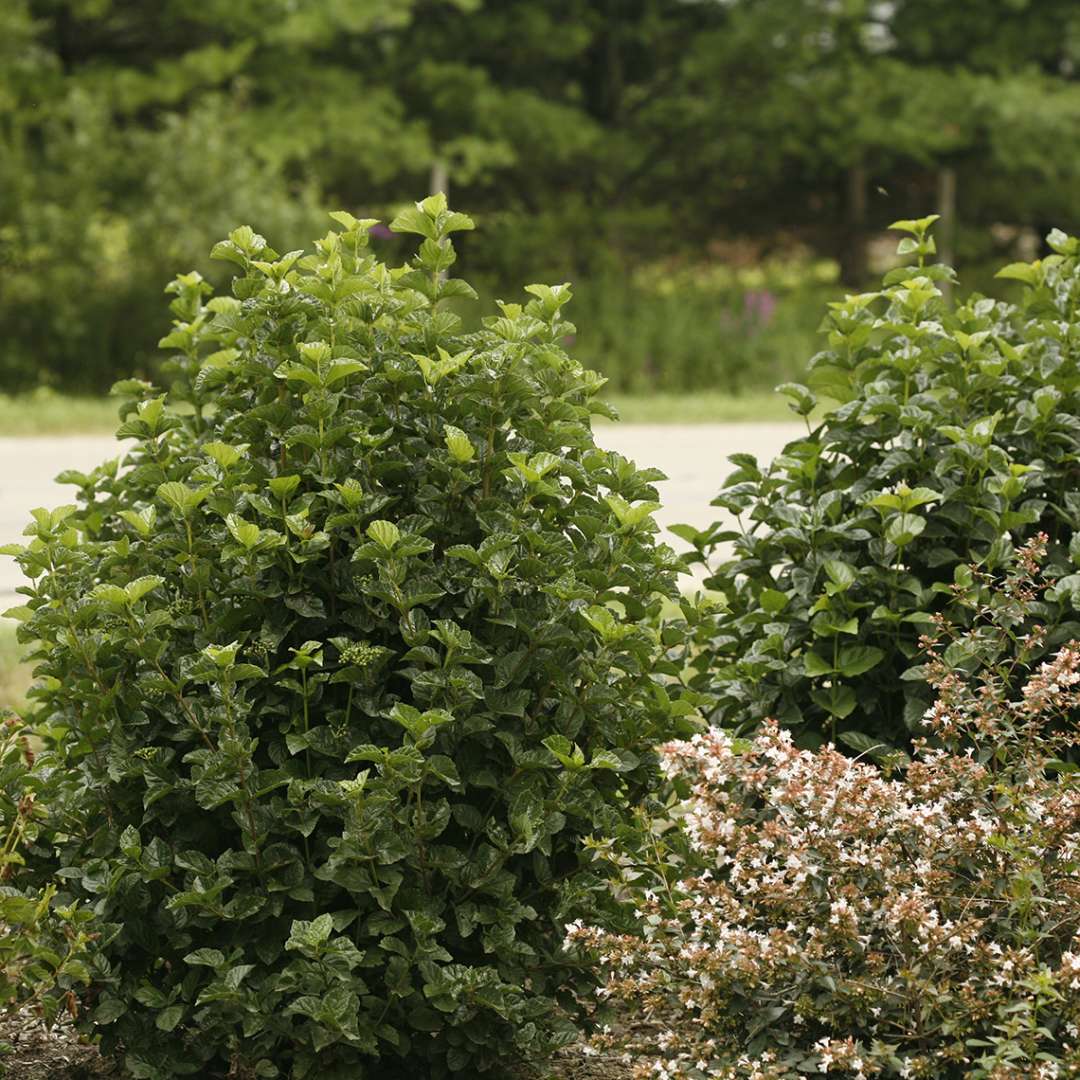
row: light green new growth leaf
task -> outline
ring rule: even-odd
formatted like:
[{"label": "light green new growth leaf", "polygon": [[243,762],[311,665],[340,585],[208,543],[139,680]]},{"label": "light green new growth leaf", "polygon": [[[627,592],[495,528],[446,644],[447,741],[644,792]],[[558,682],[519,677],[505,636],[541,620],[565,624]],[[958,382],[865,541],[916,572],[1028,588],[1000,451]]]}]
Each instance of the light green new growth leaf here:
[{"label": "light green new growth leaf", "polygon": [[968,427],[968,435],[980,446],[989,446],[997,427],[1003,416],[1002,412],[997,412],[991,415],[981,418]]},{"label": "light green new growth leaf", "polygon": [[346,507],[351,510],[355,509],[363,502],[364,494],[362,486],[355,478],[350,477],[342,483],[335,483],[335,487]]},{"label": "light green new growth leaf", "polygon": [[366,530],[368,537],[388,552],[393,550],[400,538],[400,532],[397,526],[391,522],[384,520],[378,520],[371,523]]},{"label": "light green new growth leaf", "polygon": [[328,940],[333,928],[332,916],[328,913],[324,913],[312,921],[298,920],[293,921],[289,938],[286,944],[286,949],[290,950],[305,949],[316,949]]},{"label": "light green new growth leaf", "polygon": [[209,494],[211,488],[205,487],[195,489],[182,482],[172,481],[159,485],[157,489],[157,495],[171,508],[185,518],[189,517]]},{"label": "light green new growth leaf", "polygon": [[549,750],[564,767],[575,770],[583,768],[585,763],[584,753],[579,746],[560,734],[555,734],[542,739],[542,744]]},{"label": "light green new growth leaf", "polygon": [[438,365],[428,357],[420,354],[410,354],[420,368],[425,383],[430,386],[434,386],[442,376],[441,372]]},{"label": "light green new growth leaf", "polygon": [[91,591],[89,598],[114,607],[121,608],[128,606],[129,597],[124,588],[111,584],[100,584]]},{"label": "light green new growth leaf", "polygon": [[919,219],[903,219],[895,221],[887,227],[888,229],[909,232],[917,236],[922,236],[930,226],[941,217],[937,214],[932,214]]},{"label": "light green new growth leaf", "polygon": [[360,239],[362,245],[366,245],[369,240],[369,229],[378,224],[380,220],[372,218],[358,219],[346,211],[332,211],[328,214],[334,221],[343,226],[347,233],[354,234]]},{"label": "light green new growth leaf", "polygon": [[145,423],[152,434],[157,432],[159,422],[162,416],[165,402],[165,395],[161,395],[138,403],[136,409],[138,417]]},{"label": "light green new growth leaf", "polygon": [[538,478],[542,478],[560,466],[561,460],[559,456],[548,452],[540,452],[532,456],[529,462],[529,466]]},{"label": "light green new growth leaf", "polygon": [[24,535],[37,535],[42,532],[52,532],[64,521],[76,512],[78,508],[75,504],[66,504],[52,509],[42,508],[35,508],[30,511],[31,516],[34,520],[34,524],[24,529]]},{"label": "light green new growth leaf", "polygon": [[232,446],[222,442],[217,441],[204,444],[203,451],[224,470],[227,470],[240,461],[247,453],[249,449],[249,444],[241,444],[237,446]]},{"label": "light green new growth leaf", "polygon": [[227,371],[235,367],[235,362],[241,355],[238,349],[230,348],[217,351],[207,357],[201,364],[200,375],[204,380],[212,373],[216,371]]},{"label": "light green new growth leaf", "polygon": [[612,510],[621,526],[632,529],[645,522],[656,510],[660,509],[660,503],[648,501],[633,506],[618,494],[605,495],[605,501]]},{"label": "light green new growth leaf", "polygon": [[909,511],[923,505],[941,500],[941,493],[926,487],[918,487],[913,490],[903,489],[901,493],[903,501],[903,509]]},{"label": "light green new growth leaf", "polygon": [[581,612],[583,618],[600,636],[605,643],[615,643],[625,638],[633,632],[633,627],[622,623],[610,608],[600,605],[592,605]]},{"label": "light green new growth leaf", "polygon": [[136,579],[125,586],[125,592],[130,603],[136,602],[164,583],[164,578],[157,575],[147,575]]},{"label": "light green new growth leaf", "polygon": [[523,452],[516,451],[508,454],[508,459],[514,466],[520,475],[527,481],[531,483],[535,483],[539,481],[540,477],[530,465],[528,461],[528,456]]},{"label": "light green new growth leaf", "polygon": [[279,500],[287,500],[300,484],[301,477],[298,475],[288,475],[273,478],[268,481],[268,486],[272,494]]},{"label": "light green new growth leaf", "polygon": [[475,224],[472,218],[461,212],[451,210],[441,221],[439,230],[440,236],[444,237],[455,231],[467,231],[475,229]]},{"label": "light green new growth leaf", "polygon": [[320,341],[297,343],[297,349],[302,359],[310,369],[317,370],[320,365],[330,360],[332,352],[330,344],[320,340]]},{"label": "light green new growth leaf", "polygon": [[599,770],[624,771],[624,763],[613,751],[602,749],[594,752],[588,767],[592,770]]},{"label": "light green new growth leaf", "polygon": [[227,645],[221,645],[209,644],[201,650],[202,654],[218,667],[223,670],[229,668],[234,664],[239,648],[239,642],[235,641]]},{"label": "light green new growth leaf", "polygon": [[444,437],[447,448],[456,462],[463,463],[472,460],[476,452],[474,447],[466,434],[460,428],[447,424],[444,428]]},{"label": "light green new growth leaf", "polygon": [[260,530],[258,526],[245,520],[237,514],[233,513],[228,515],[225,520],[229,532],[237,542],[249,551],[257,545],[260,535]]},{"label": "light green new growth leaf", "polygon": [[285,380],[302,382],[310,386],[316,387],[321,385],[321,378],[317,372],[299,363],[286,361],[277,367],[274,372],[275,377]]},{"label": "light green new growth leaf", "polygon": [[390,230],[395,232],[416,234],[435,241],[438,237],[434,221],[431,216],[420,209],[420,204],[413,207],[406,208],[393,218],[389,225]]},{"label": "light green new growth leaf", "polygon": [[331,360],[324,374],[323,384],[329,387],[353,375],[367,370],[367,364],[359,360],[343,358],[336,358]]}]

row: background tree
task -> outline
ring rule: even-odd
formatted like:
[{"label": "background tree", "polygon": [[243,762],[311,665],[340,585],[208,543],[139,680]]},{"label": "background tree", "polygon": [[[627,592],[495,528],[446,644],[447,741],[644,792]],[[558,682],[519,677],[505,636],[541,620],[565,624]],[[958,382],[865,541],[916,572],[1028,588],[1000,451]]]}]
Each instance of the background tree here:
[{"label": "background tree", "polygon": [[[444,177],[480,225],[462,252],[463,265],[493,296],[521,278],[573,278],[589,314],[609,302],[650,313],[667,363],[715,348],[732,327],[711,319],[711,339],[664,340],[671,313],[636,284],[636,269],[716,260],[719,245],[791,255],[792,244],[839,262],[843,281],[857,285],[866,274],[867,239],[894,218],[946,210],[941,237],[972,281],[971,264],[997,262],[1019,229],[1072,224],[1080,209],[1075,180],[1080,170],[1080,12],[1070,0],[960,0],[945,7],[931,0],[551,0],[541,6],[524,0],[182,0],[8,0],[0,18],[0,379],[6,389],[48,382],[101,390],[116,373],[156,364],[156,284],[181,266],[212,274],[206,255],[214,239],[242,219],[293,244],[308,235],[320,207],[341,206],[384,218]],[[616,337],[579,345],[614,373],[634,342]],[[618,377],[626,386],[664,379],[655,357],[642,357],[643,371]],[[700,377],[737,385],[737,367],[705,364]]]}]

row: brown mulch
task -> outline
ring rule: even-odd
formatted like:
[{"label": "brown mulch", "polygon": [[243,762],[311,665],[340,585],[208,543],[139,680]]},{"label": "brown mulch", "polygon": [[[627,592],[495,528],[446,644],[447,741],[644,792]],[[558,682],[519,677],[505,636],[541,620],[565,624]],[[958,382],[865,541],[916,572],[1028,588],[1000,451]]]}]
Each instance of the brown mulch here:
[{"label": "brown mulch", "polygon": [[97,1080],[101,1078],[119,1078],[111,1064],[102,1059],[95,1047],[80,1041],[80,1037],[67,1024],[59,1023],[50,1031],[36,1018],[23,1012],[10,1015],[0,1015],[0,1043],[12,1047],[9,1053],[0,1053],[0,1075],[6,1080]]},{"label": "brown mulch", "polygon": [[523,1067],[515,1076],[515,1080],[588,1080],[630,1080],[631,1074],[630,1067],[621,1061],[613,1054],[586,1055],[581,1045],[574,1045],[557,1052],[552,1059],[538,1066]]},{"label": "brown mulch", "polygon": [[[52,1030],[46,1030],[39,1020],[26,1014],[0,1015],[0,1044],[7,1043],[12,1049],[10,1053],[0,1055],[0,1076],[5,1080],[120,1080],[123,1074],[112,1063],[102,1058],[95,1047],[84,1042],[68,1024],[58,1023]],[[559,1051],[552,1060],[540,1066],[523,1068],[518,1074],[519,1080],[629,1080],[631,1070],[614,1055],[585,1055],[579,1045]]]}]

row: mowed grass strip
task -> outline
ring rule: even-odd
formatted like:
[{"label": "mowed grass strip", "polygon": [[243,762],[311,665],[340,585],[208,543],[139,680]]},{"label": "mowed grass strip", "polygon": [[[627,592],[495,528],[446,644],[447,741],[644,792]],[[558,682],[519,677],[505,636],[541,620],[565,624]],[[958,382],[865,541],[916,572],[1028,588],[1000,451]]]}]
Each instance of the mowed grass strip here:
[{"label": "mowed grass strip", "polygon": [[[772,393],[754,393],[737,396],[717,391],[692,394],[600,395],[615,406],[623,423],[687,424],[785,421],[794,419],[785,397]],[[39,390],[27,395],[0,395],[0,436],[27,436],[112,434],[119,423],[117,400],[106,397],[80,397]]]},{"label": "mowed grass strip", "polygon": [[27,436],[109,434],[114,432],[119,423],[118,400],[106,397],[80,397],[56,393],[46,390],[24,395],[9,395],[0,393],[0,436]]},{"label": "mowed grass strip", "polygon": [[[609,395],[601,392],[600,397],[614,405],[623,423],[677,424],[732,423],[791,421],[798,419],[789,407],[789,399],[779,394],[769,392],[735,395],[718,392],[703,392],[695,394]],[[607,422],[598,417],[598,423]]]},{"label": "mowed grass strip", "polygon": [[8,619],[0,619],[0,709],[17,709],[25,702],[25,694],[31,682],[31,665],[23,661],[25,647],[16,640],[16,623]]}]

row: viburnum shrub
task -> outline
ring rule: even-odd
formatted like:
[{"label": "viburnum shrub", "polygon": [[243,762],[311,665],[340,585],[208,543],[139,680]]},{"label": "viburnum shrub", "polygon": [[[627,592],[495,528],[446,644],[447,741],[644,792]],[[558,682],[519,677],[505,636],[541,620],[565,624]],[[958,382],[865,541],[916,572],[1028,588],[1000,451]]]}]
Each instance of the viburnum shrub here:
[{"label": "viburnum shrub", "polygon": [[970,629],[960,633],[940,619],[925,670],[938,696],[925,719],[930,736],[916,740],[914,761],[900,769],[852,759],[831,746],[815,751],[796,748],[789,732],[769,721],[748,741],[715,729],[663,748],[666,771],[689,795],[678,843],[668,833],[658,840],[654,888],[638,890],[633,928],[621,934],[577,922],[568,926],[568,948],[596,954],[608,973],[599,997],[615,1005],[614,1027],[595,1042],[630,1053],[639,1078],[791,1080],[818,1072],[845,1078],[896,1077],[935,1080],[1047,1080],[1080,1076],[1080,778],[1062,759],[1080,740],[1080,645],[1070,642],[1040,663],[1031,659],[1044,646],[1043,631],[1016,635],[1040,600],[1032,577],[1046,540],[1042,536],[1021,550],[1016,564],[996,587],[978,573],[971,587],[956,591],[956,603],[968,607]]},{"label": "viburnum shrub", "polygon": [[[809,387],[787,383],[780,388],[807,423],[807,435],[792,442],[768,467],[741,453],[716,503],[736,518],[703,531],[681,530],[714,565],[706,584],[725,595],[710,632],[701,638],[699,687],[717,694],[716,721],[748,731],[770,716],[793,731],[800,746],[836,738],[860,751],[882,742],[901,747],[920,726],[929,692],[917,669],[918,640],[938,611],[960,618],[952,589],[972,563],[991,571],[1002,566],[1013,545],[1041,530],[1049,534],[1049,565],[1062,580],[1033,613],[1048,626],[1047,650],[1080,633],[1075,613],[1080,605],[1080,497],[1075,460],[1080,449],[1080,308],[1080,241],[1055,230],[1047,239],[1055,254],[1031,264],[1011,264],[997,275],[1024,284],[1016,305],[977,296],[955,305],[941,289],[955,278],[951,268],[926,263],[934,251],[930,218],[894,224],[907,233],[898,250],[909,264],[888,272],[881,289],[833,303],[823,324],[828,346],[810,361]],[[832,403],[820,422],[812,423],[820,396]]]},{"label": "viburnum shrub", "polygon": [[655,473],[595,446],[589,425],[601,379],[563,353],[565,286],[530,285],[528,304],[508,303],[469,335],[442,301],[474,297],[468,284],[445,275],[455,258],[449,235],[473,224],[436,195],[404,211],[390,227],[423,238],[409,266],[388,268],[367,250],[370,224],[342,212],[314,252],[279,255],[246,226],[214,250],[240,267],[230,296],[214,297],[197,273],[174,280],[171,391],[128,380],[121,437],[135,440],[124,461],[60,478],[79,487],[79,505],[37,514],[19,561],[31,579],[21,635],[37,642],[36,716],[56,733],[40,764],[59,776],[51,829],[65,886],[94,905],[102,935],[92,1016],[108,1053],[123,1047],[132,1076],[384,1077],[482,1069],[503,1058],[539,1053],[571,1037],[574,991],[591,976],[561,953],[562,920],[606,897],[578,842],[595,829],[616,829],[655,784],[657,740],[670,737],[692,704],[671,702],[649,622],[673,587],[675,555],[654,543]]},{"label": "viburnum shrub", "polygon": [[[0,709],[0,1014],[18,1009],[26,1016],[35,1015],[51,1025],[62,1008],[75,1015],[78,1007],[74,988],[90,980],[86,954],[92,940],[87,924],[93,917],[87,909],[56,903],[56,883],[37,888],[26,881],[24,851],[37,840],[45,810],[40,801],[51,797],[51,784],[33,771],[35,756],[31,734],[17,716]],[[4,1074],[3,1054],[9,1048],[0,1041],[0,1075]]]}]

